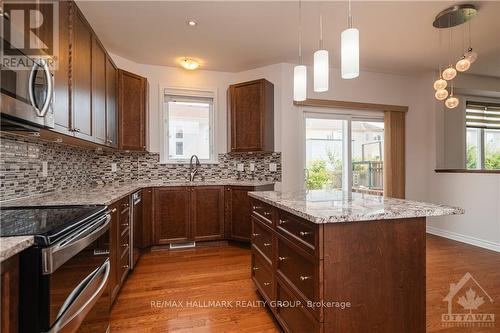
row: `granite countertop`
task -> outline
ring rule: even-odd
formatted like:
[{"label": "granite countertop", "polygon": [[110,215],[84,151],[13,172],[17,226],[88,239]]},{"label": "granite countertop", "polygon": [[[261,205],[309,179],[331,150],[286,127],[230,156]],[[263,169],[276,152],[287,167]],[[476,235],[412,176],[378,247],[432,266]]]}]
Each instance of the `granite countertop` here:
[{"label": "granite countertop", "polygon": [[269,181],[233,180],[229,179],[227,180],[222,179],[217,181],[196,181],[192,182],[184,181],[136,181],[128,183],[123,183],[75,188],[60,191],[45,193],[17,199],[0,202],[3,207],[24,206],[40,206],[63,205],[109,205],[140,189],[150,187],[163,187],[167,186],[171,187],[182,186],[252,186],[271,185],[275,183]]},{"label": "granite countertop", "polygon": [[0,263],[29,247],[33,244],[34,240],[34,236],[16,236],[12,237],[0,237]]},{"label": "granite countertop", "polygon": [[347,192],[328,190],[312,190],[310,191],[288,192],[265,191],[261,192],[249,192],[250,196],[310,221],[319,224],[327,223],[384,220],[393,219],[435,216],[454,215],[463,214],[465,210],[461,208],[407,200],[391,198],[367,194],[355,193],[350,197]]}]

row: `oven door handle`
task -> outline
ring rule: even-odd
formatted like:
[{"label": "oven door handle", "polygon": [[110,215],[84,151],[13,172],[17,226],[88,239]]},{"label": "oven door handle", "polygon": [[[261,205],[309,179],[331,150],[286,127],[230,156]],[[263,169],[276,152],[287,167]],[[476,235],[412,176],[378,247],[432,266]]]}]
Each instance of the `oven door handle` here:
[{"label": "oven door handle", "polygon": [[79,284],[71,293],[61,307],[54,325],[50,329],[47,333],[59,333],[57,332],[71,333],[76,332],[88,313],[94,306],[103,293],[107,285],[110,273],[110,262],[107,258],[103,265],[96,269]]},{"label": "oven door handle", "polygon": [[103,235],[109,228],[111,217],[110,213],[104,216],[85,228],[80,229],[80,231],[62,240],[51,247],[42,250],[42,273],[45,275],[52,273],[65,262]]},{"label": "oven door handle", "polygon": [[[53,84],[52,75],[49,67],[48,62],[42,59],[38,61],[34,61],[34,63],[30,73],[28,85],[29,100],[36,113],[40,117],[45,117],[48,110],[52,101],[53,89]],[[35,86],[35,75],[37,67],[41,67],[43,70],[46,77],[47,87],[47,96],[41,109],[38,108],[35,102],[34,92]]]}]

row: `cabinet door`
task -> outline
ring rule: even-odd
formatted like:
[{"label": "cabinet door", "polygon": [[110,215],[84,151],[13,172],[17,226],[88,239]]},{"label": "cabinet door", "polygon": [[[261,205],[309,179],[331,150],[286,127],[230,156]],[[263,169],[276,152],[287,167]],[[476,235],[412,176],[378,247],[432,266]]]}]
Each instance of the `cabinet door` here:
[{"label": "cabinet door", "polygon": [[223,239],[224,235],[224,189],[220,186],[211,186],[209,187],[196,187],[191,190],[192,222],[194,238],[196,240],[212,240]]},{"label": "cabinet door", "polygon": [[243,85],[235,85],[230,88],[231,100],[231,151],[251,151],[260,150],[262,145],[261,134],[261,129],[262,121],[261,117],[262,89],[260,81]]},{"label": "cabinet door", "polygon": [[1,332],[18,332],[19,300],[19,255],[15,255],[1,263],[1,277],[0,281],[1,291]]},{"label": "cabinet door", "polygon": [[119,92],[119,145],[120,149],[129,150],[145,150],[146,146],[145,138],[146,128],[146,88],[147,84],[145,78],[119,69],[118,94]]},{"label": "cabinet door", "polygon": [[111,299],[110,301],[111,305],[115,299],[119,289],[118,275],[119,269],[120,248],[119,241],[119,221],[118,204],[116,203],[110,206],[110,211],[111,217],[109,233],[110,243],[109,249],[110,265],[110,273],[108,287],[109,294]]},{"label": "cabinet door", "polygon": [[153,226],[153,191],[150,187],[142,191],[142,199],[143,203],[142,208],[142,238],[140,242],[140,248],[146,248],[151,246],[153,242],[152,238]]},{"label": "cabinet door", "polygon": [[234,187],[226,191],[227,209],[227,215],[229,230],[229,237],[236,240],[245,241],[250,241],[251,227],[251,208],[248,193],[251,188],[242,188]]},{"label": "cabinet door", "polygon": [[72,63],[71,67],[72,89],[72,109],[73,129],[77,137],[87,140],[92,141],[92,112],[91,108],[92,92],[92,77],[91,73],[92,69],[91,63],[92,51],[92,32],[89,27],[83,16],[73,3],[72,38]]},{"label": "cabinet door", "polygon": [[94,142],[101,144],[106,144],[106,60],[106,54],[102,46],[94,35],[92,47],[92,107],[93,131]]},{"label": "cabinet door", "polygon": [[54,98],[52,106],[53,106],[55,123],[54,130],[67,135],[72,135],[71,126],[69,95],[69,39],[70,35],[69,26],[69,2],[65,1],[61,1],[59,4],[59,43],[58,66],[57,70],[54,71]]},{"label": "cabinet door", "polygon": [[113,147],[117,147],[118,143],[117,112],[117,98],[116,94],[117,82],[117,70],[115,66],[109,57],[106,60],[106,145]]},{"label": "cabinet door", "polygon": [[174,187],[170,188],[158,188],[154,190],[154,245],[191,241],[190,214],[189,189],[182,187]]}]

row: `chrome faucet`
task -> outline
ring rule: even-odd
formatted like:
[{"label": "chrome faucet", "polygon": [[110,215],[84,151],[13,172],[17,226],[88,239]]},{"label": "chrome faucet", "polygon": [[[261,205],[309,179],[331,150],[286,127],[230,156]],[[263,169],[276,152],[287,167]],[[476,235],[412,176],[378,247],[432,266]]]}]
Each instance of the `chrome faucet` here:
[{"label": "chrome faucet", "polygon": [[[190,182],[194,181],[194,179],[196,175],[198,172],[198,167],[200,166],[199,157],[198,159],[197,155],[192,155],[190,159],[190,163],[189,170],[190,170],[189,179]],[[195,164],[193,167],[193,159],[195,159]]]}]

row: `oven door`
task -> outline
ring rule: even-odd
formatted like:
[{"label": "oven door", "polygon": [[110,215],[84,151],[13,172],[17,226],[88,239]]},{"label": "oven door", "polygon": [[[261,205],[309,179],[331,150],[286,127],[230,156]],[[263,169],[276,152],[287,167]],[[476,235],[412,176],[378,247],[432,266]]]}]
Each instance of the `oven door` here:
[{"label": "oven door", "polygon": [[[44,276],[48,293],[46,301],[48,313],[43,316],[47,318],[44,331],[52,333],[67,333],[80,332],[105,333],[109,325],[110,302],[108,288],[108,281],[110,277],[109,244],[109,215],[107,215],[105,223],[95,227],[93,231],[71,240],[65,244],[65,250],[80,250],[77,254],[72,257]],[[92,242],[81,250],[77,247],[82,247],[90,241]],[[51,255],[56,256],[57,252]]]},{"label": "oven door", "polygon": [[[47,61],[43,59],[33,59],[26,56],[19,51],[17,55],[28,68],[14,65],[1,64],[1,95],[2,101],[1,112],[3,116],[10,117],[23,122],[42,127],[53,128],[55,120],[52,105],[54,95],[53,82],[53,77]],[[8,43],[2,39],[3,44]]]}]

